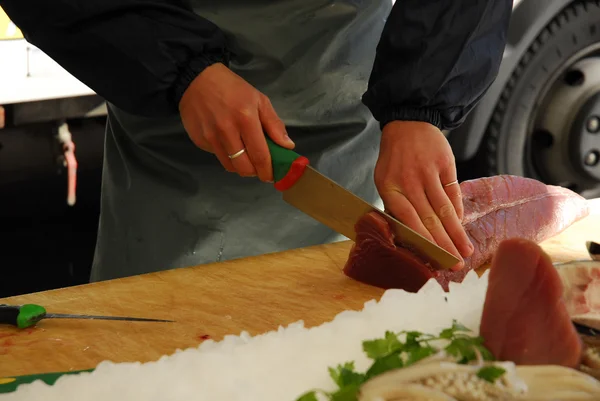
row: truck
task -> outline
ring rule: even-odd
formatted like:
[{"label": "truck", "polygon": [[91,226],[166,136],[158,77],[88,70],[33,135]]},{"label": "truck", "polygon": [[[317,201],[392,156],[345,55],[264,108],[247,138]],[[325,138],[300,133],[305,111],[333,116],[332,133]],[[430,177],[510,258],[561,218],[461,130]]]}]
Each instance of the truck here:
[{"label": "truck", "polygon": [[465,179],[500,174],[509,174],[533,178],[548,184],[566,187],[589,199],[600,196],[600,4],[595,0],[521,0],[514,3],[504,56],[497,77],[485,95],[459,128],[448,132],[448,139],[453,149],[459,169],[459,177]]}]

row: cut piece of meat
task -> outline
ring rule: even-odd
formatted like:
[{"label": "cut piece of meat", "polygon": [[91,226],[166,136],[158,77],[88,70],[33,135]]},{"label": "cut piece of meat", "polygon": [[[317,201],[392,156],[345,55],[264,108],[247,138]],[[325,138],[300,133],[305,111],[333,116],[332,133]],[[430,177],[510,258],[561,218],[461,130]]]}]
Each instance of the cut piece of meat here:
[{"label": "cut piece of meat", "polygon": [[562,297],[563,289],[561,279],[548,255],[534,242],[521,239],[510,239],[501,243],[493,259],[489,274],[489,280],[480,327],[480,334],[485,340],[484,344],[497,359],[512,361],[519,365],[533,365],[554,364],[573,368],[577,368],[581,361],[583,345],[570,317]]},{"label": "cut piece of meat", "polygon": [[[347,264],[344,271],[348,275],[359,281],[383,288],[388,289],[390,284],[401,283],[405,291],[416,292],[431,278],[439,276],[439,272],[429,268],[424,262],[407,249],[398,247],[394,243],[393,234],[389,225],[383,217],[376,213],[370,213],[358,222],[356,226],[357,235],[353,251],[353,263]],[[401,266],[402,268],[390,268],[390,266]],[[368,264],[369,268],[362,268]]]},{"label": "cut piece of meat", "polygon": [[[565,188],[546,185],[533,179],[507,175],[500,175],[461,182],[464,210],[463,225],[475,249],[471,257],[465,259],[465,267],[458,271],[443,270],[438,271],[423,262],[418,266],[420,278],[426,268],[447,292],[449,281],[461,282],[469,271],[477,268],[488,262],[502,240],[513,238],[523,238],[539,243],[561,232],[575,222],[588,215],[589,211],[586,199]],[[345,275],[365,283],[385,288],[397,288],[414,292],[414,284],[419,280],[414,280],[407,284],[405,277],[410,277],[415,267],[415,263],[403,263],[407,251],[400,247],[394,248],[392,244],[401,242],[401,239],[395,239],[385,220],[375,212],[364,216],[356,225],[357,238],[344,268]],[[397,257],[392,256],[396,248]],[[417,257],[412,262],[421,260]]]},{"label": "cut piece of meat", "polygon": [[583,261],[583,260],[558,264],[554,265],[563,283],[565,304],[570,315],[573,320],[594,328],[600,330],[600,261]]}]

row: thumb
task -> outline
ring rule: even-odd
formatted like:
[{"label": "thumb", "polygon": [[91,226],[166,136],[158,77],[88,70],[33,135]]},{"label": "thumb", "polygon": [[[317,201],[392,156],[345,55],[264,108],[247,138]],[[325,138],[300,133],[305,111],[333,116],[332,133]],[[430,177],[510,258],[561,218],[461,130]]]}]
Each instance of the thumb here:
[{"label": "thumb", "polygon": [[288,135],[285,126],[275,111],[269,99],[265,96],[263,96],[259,104],[259,117],[262,126],[267,135],[277,144],[283,147],[290,149],[294,148],[295,144]]}]

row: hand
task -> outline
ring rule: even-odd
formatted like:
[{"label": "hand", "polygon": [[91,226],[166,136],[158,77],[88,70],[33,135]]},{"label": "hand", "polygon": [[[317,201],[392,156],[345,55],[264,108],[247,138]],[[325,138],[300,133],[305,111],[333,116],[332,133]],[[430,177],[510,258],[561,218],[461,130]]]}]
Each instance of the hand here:
[{"label": "hand", "polygon": [[[270,154],[265,137],[265,132],[277,144],[291,150],[295,145],[287,135],[283,122],[279,119],[268,98],[239,76],[222,64],[218,63],[210,66],[201,72],[192,82],[182,97],[179,107],[183,124],[190,138],[196,146],[215,155],[227,171],[236,172],[242,176],[258,176],[263,182],[273,182],[272,164]],[[233,160],[228,157],[243,149],[247,150]]]},{"label": "hand", "polygon": [[380,153],[375,169],[375,183],[386,208],[390,214],[422,235],[462,260],[454,269],[461,269],[464,265],[463,257],[469,257],[473,252],[473,247],[461,223],[463,216],[463,207],[460,188],[457,184],[444,187],[444,185],[457,180],[457,175],[454,157],[450,146],[442,132],[433,125],[422,122],[393,121],[385,125],[382,134]]}]

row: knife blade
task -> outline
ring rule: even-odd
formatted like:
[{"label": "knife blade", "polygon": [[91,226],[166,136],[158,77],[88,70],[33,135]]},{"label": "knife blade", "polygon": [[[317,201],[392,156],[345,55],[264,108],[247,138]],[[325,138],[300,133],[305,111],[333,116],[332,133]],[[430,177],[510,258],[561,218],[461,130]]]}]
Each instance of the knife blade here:
[{"label": "knife blade", "polygon": [[284,201],[328,227],[351,240],[356,241],[355,225],[361,217],[370,212],[375,211],[385,218],[400,245],[407,247],[437,268],[450,269],[458,263],[459,259],[388,214],[357,196],[310,166],[307,158],[276,144],[271,140],[267,138],[273,166],[273,171],[276,189],[282,192]]}]

